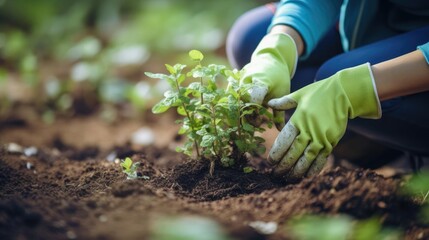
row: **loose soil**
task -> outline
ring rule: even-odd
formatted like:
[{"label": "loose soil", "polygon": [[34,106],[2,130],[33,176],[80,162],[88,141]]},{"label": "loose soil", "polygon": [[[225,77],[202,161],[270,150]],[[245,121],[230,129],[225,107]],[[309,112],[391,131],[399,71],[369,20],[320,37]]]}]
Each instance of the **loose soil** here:
[{"label": "loose soil", "polygon": [[[208,175],[208,165],[191,162],[184,156],[171,150],[180,139],[175,136],[176,127],[159,119],[146,124],[155,131],[157,139],[152,146],[134,146],[129,141],[129,135],[143,125],[139,121],[123,120],[115,124],[105,124],[94,116],[59,120],[48,126],[40,122],[20,119],[10,119],[0,125],[0,143],[16,142],[24,147],[37,146],[37,154],[30,156],[20,153],[12,153],[3,149],[0,156],[0,239],[149,239],[155,223],[164,217],[185,216],[198,216],[212,219],[221,224],[228,235],[236,239],[292,239],[285,227],[287,221],[295,216],[311,213],[333,215],[343,213],[361,219],[379,216],[384,225],[402,229],[405,233],[405,239],[429,239],[429,226],[420,225],[417,220],[418,205],[411,200],[396,194],[403,181],[397,177],[386,178],[370,170],[333,167],[327,169],[320,175],[292,184],[271,177],[270,170],[262,158],[253,158],[249,161],[255,171],[245,174],[242,170],[216,168],[213,176]],[[127,180],[117,162],[106,160],[107,156],[114,153],[118,159],[128,157],[141,163],[139,171],[150,179]],[[265,235],[248,226],[251,221],[273,221],[280,225],[274,234]]]}]

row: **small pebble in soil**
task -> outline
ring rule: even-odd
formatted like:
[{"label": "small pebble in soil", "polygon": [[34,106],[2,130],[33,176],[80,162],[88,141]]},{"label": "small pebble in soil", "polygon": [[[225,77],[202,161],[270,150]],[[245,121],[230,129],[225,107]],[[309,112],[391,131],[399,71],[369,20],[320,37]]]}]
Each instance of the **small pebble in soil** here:
[{"label": "small pebble in soil", "polygon": [[70,230],[66,232],[66,235],[68,239],[76,239],[77,237],[76,233],[74,231]]},{"label": "small pebble in soil", "polygon": [[377,205],[378,207],[383,209],[386,208],[386,203],[382,201],[378,202]]},{"label": "small pebble in soil", "polygon": [[144,127],[139,129],[132,135],[131,143],[138,145],[149,145],[155,142],[155,137],[153,132],[150,128]]},{"label": "small pebble in soil", "polygon": [[110,162],[114,162],[117,158],[117,153],[114,151],[110,153],[106,156],[106,160]]},{"label": "small pebble in soil", "polygon": [[30,170],[34,168],[34,165],[32,163],[28,162],[26,163],[26,167],[29,171]]},{"label": "small pebble in soil", "polygon": [[60,220],[58,221],[57,221],[53,223],[53,227],[58,228],[56,229],[61,229],[65,227],[66,226],[66,222],[64,220]]},{"label": "small pebble in soil", "polygon": [[268,235],[273,233],[276,232],[278,225],[276,222],[270,222],[258,221],[254,221],[249,223],[249,226],[253,228],[258,232],[262,234]]},{"label": "small pebble in soil", "polygon": [[24,155],[28,157],[34,156],[37,155],[38,151],[39,150],[35,147],[34,146],[26,148],[23,151]]},{"label": "small pebble in soil", "polygon": [[107,218],[105,215],[100,215],[98,218],[100,222],[107,222],[108,219]]},{"label": "small pebble in soil", "polygon": [[6,144],[6,146],[5,146],[8,153],[22,153],[23,151],[23,147],[15,143],[8,143],[10,144]]}]

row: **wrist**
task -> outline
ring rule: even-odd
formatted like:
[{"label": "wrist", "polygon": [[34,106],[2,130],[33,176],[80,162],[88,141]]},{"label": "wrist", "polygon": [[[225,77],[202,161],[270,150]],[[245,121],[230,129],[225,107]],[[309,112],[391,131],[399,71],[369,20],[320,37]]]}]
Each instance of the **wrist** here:
[{"label": "wrist", "polygon": [[387,61],[381,62],[372,66],[372,69],[377,87],[378,95],[381,100],[386,100],[401,96],[417,93],[425,91],[429,91],[429,67],[424,56],[421,51],[417,50],[412,52]]},{"label": "wrist", "polygon": [[289,26],[285,25],[276,25],[270,30],[269,34],[271,34],[282,33],[290,36],[293,40],[295,44],[297,51],[297,55],[298,57],[302,55],[303,54],[305,49],[305,45],[303,39],[299,33],[293,28]]},{"label": "wrist", "polygon": [[269,53],[273,59],[286,65],[289,72],[290,79],[292,79],[295,73],[298,61],[298,54],[297,47],[293,38],[287,33],[280,32],[278,33],[271,33],[266,35],[261,41],[258,46],[255,50],[254,54],[259,55],[257,54],[264,53]]},{"label": "wrist", "polygon": [[355,67],[345,69],[337,73],[341,85],[345,92],[350,103],[350,109],[349,118],[361,117],[371,119],[377,119],[381,118],[381,107],[379,98],[377,94],[376,86],[370,64],[366,63]]}]

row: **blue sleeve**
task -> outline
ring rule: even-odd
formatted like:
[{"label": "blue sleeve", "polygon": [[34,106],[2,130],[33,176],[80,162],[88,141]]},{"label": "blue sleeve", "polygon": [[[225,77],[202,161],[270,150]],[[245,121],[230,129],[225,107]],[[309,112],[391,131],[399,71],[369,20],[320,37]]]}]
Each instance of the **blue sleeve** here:
[{"label": "blue sleeve", "polygon": [[290,26],[299,32],[305,43],[305,52],[302,58],[306,58],[313,50],[318,42],[329,29],[338,19],[342,2],[342,0],[282,0],[279,5],[268,30],[270,30],[273,26],[281,24]]},{"label": "blue sleeve", "polygon": [[427,63],[429,64],[429,41],[428,43],[418,46],[417,49],[419,49],[423,54],[425,58]]}]

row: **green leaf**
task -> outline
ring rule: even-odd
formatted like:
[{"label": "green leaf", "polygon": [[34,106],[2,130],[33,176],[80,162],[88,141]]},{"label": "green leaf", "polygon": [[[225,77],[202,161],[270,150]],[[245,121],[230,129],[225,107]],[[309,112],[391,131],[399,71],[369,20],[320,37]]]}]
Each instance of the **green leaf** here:
[{"label": "green leaf", "polygon": [[245,141],[240,139],[238,140],[237,140],[234,142],[238,148],[239,148],[240,152],[246,152],[247,150],[247,145]]},{"label": "green leaf", "polygon": [[169,75],[158,73],[144,72],[145,75],[151,78],[158,79],[167,80],[165,79],[169,78]]},{"label": "green leaf", "polygon": [[230,80],[232,81],[236,81],[240,79],[242,75],[242,72],[244,71],[240,71],[236,69],[232,70],[233,71],[229,70],[225,70],[224,72],[227,77],[231,77],[227,80],[230,81]]},{"label": "green leaf", "polygon": [[191,50],[189,53],[190,58],[195,61],[199,61],[203,60],[204,56],[200,51],[196,50]]},{"label": "green leaf", "polygon": [[252,132],[254,131],[254,126],[252,126],[252,125],[247,123],[243,123],[243,126],[242,126],[245,131]]},{"label": "green leaf", "polygon": [[200,146],[203,147],[212,147],[212,145],[216,139],[216,136],[212,135],[204,135],[202,138],[202,140]]},{"label": "green leaf", "polygon": [[186,65],[180,64],[176,64],[172,67],[175,69],[176,74],[178,74],[182,72],[185,67],[186,69]]},{"label": "green leaf", "polygon": [[261,155],[265,153],[266,151],[266,147],[262,145],[260,145],[255,148],[255,153],[259,155]]},{"label": "green leaf", "polygon": [[248,166],[247,166],[243,168],[243,172],[247,174],[248,173],[250,173],[254,171],[254,169],[252,167]]},{"label": "green leaf", "polygon": [[205,101],[210,103],[215,100],[216,96],[216,95],[210,92],[206,92],[204,95],[204,97]]},{"label": "green leaf", "polygon": [[203,68],[196,68],[192,70],[191,73],[193,78],[201,78],[206,76],[207,75]]},{"label": "green leaf", "polygon": [[179,146],[178,145],[175,149],[176,152],[180,152],[179,153],[184,151],[185,150],[181,147]]},{"label": "green leaf", "polygon": [[260,143],[264,143],[265,141],[265,139],[261,137],[257,136],[256,137],[255,135],[254,140]]},{"label": "green leaf", "polygon": [[186,77],[184,74],[180,74],[177,79],[177,81],[179,85],[185,81]]},{"label": "green leaf", "polygon": [[189,84],[188,89],[196,91],[200,91],[201,85],[201,83],[199,82],[191,82],[193,83]]},{"label": "green leaf", "polygon": [[182,116],[186,116],[186,112],[183,106],[179,106],[178,108],[177,106],[177,113]]},{"label": "green leaf", "polygon": [[207,132],[206,128],[202,127],[204,128],[202,128],[195,132],[199,135],[203,136],[209,133]]},{"label": "green leaf", "polygon": [[184,125],[179,129],[178,134],[180,134],[181,135],[186,133],[190,130],[189,126],[185,125]]},{"label": "green leaf", "polygon": [[235,162],[233,158],[227,157],[223,157],[222,156],[221,161],[222,166],[227,167],[229,167],[233,166]]},{"label": "green leaf", "polygon": [[176,88],[176,84],[174,78],[171,76],[164,74],[159,73],[155,73],[145,72],[145,75],[151,78],[165,80],[169,84],[171,88]]},{"label": "green leaf", "polygon": [[[414,174],[404,187],[403,191],[407,194],[411,195],[418,194],[424,196],[429,193],[429,171],[424,171],[418,174]],[[425,200],[429,202],[429,198],[427,197],[423,200]]]},{"label": "green leaf", "polygon": [[169,72],[169,73],[174,75],[175,74],[177,73],[176,69],[172,66],[168,64],[165,64],[166,68]]},{"label": "green leaf", "polygon": [[132,162],[131,158],[128,157],[120,163],[120,165],[125,171],[129,171],[130,170],[133,163],[133,160]]},{"label": "green leaf", "polygon": [[160,101],[159,103],[155,104],[152,108],[152,112],[155,114],[157,114],[165,112],[170,108],[170,105],[166,104],[165,101]]}]

